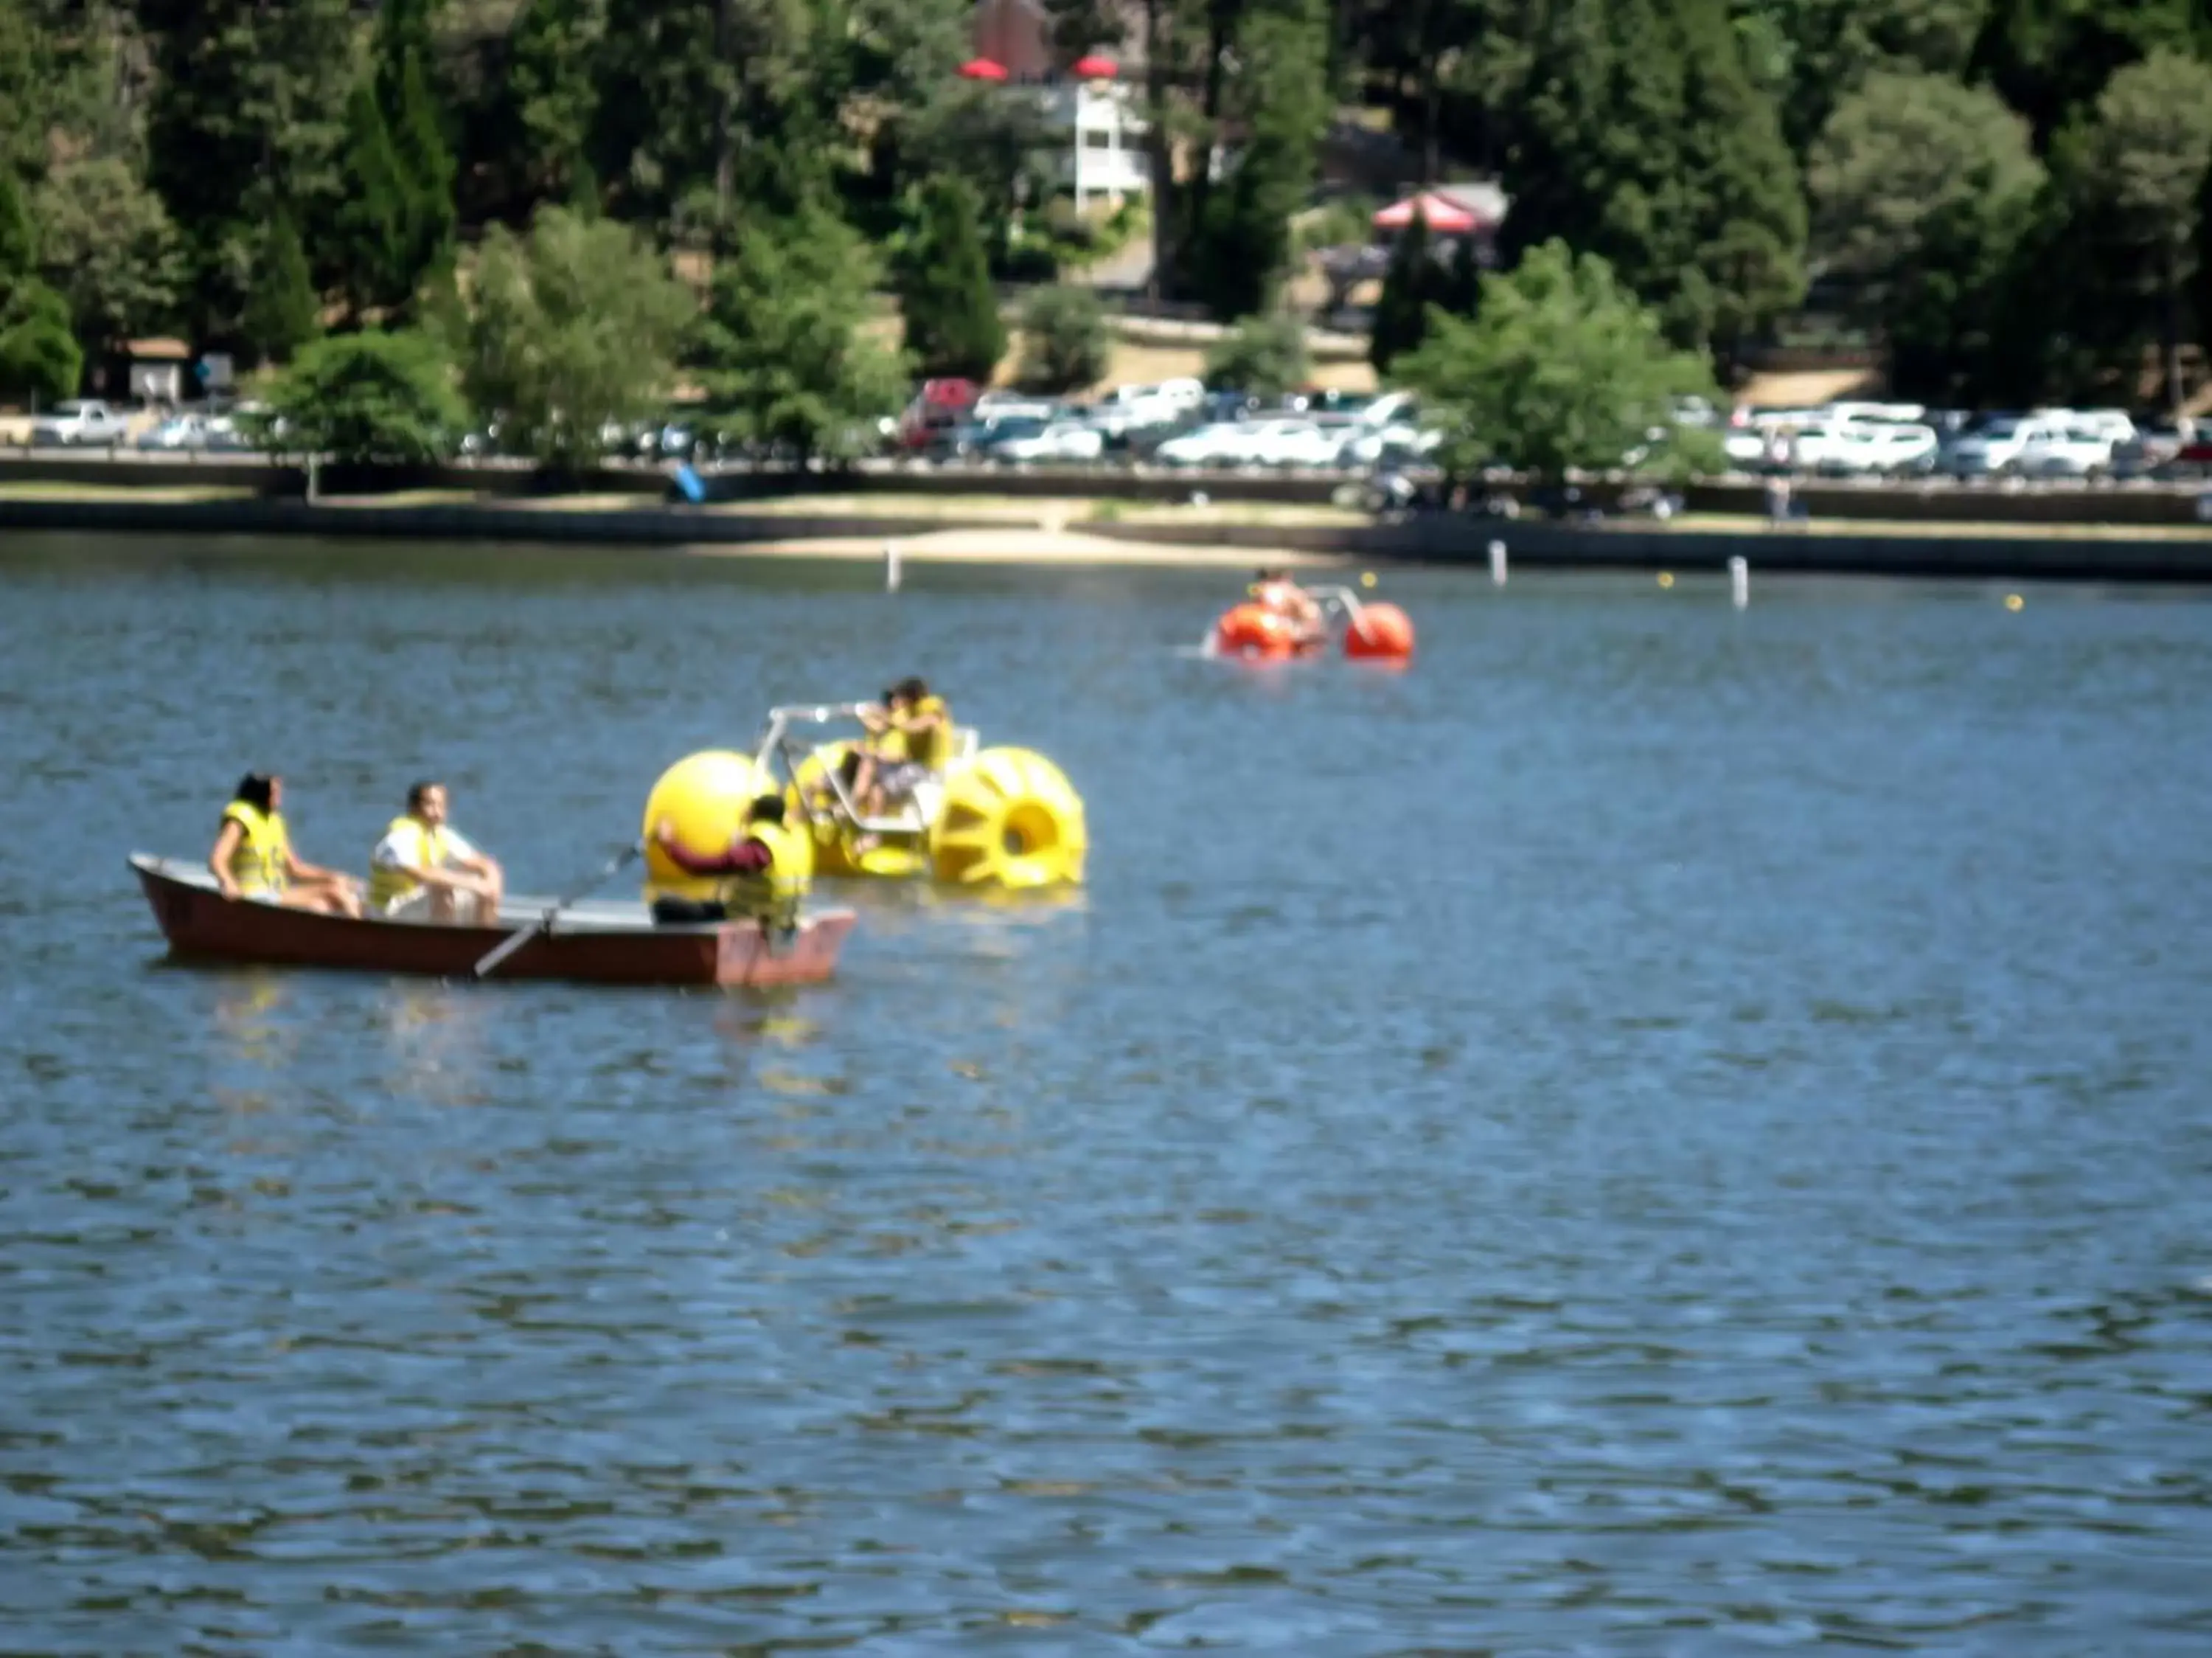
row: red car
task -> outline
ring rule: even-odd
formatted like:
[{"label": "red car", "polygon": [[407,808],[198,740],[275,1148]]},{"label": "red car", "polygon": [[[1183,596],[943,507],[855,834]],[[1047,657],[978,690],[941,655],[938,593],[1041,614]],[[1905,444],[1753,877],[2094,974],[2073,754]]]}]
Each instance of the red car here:
[{"label": "red car", "polygon": [[965,421],[981,396],[982,388],[969,379],[937,379],[926,381],[900,418],[895,443],[902,449],[916,452],[927,447],[936,435]]}]

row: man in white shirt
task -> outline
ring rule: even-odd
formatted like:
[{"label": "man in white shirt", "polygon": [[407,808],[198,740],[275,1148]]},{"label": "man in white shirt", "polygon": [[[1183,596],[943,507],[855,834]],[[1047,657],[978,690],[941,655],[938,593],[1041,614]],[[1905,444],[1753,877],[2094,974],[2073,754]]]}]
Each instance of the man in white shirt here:
[{"label": "man in white shirt", "polygon": [[495,923],[503,892],[503,874],[496,862],[480,852],[447,823],[447,791],[442,783],[425,781],[410,788],[406,814],[393,820],[372,854],[369,893],[370,913],[392,917],[489,925]]}]

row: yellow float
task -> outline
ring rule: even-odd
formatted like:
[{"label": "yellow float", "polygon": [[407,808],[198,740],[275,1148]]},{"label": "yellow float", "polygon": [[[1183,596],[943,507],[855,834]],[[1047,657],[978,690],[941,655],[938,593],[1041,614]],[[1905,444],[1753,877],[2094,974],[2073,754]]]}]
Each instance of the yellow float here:
[{"label": "yellow float", "polygon": [[641,829],[648,880],[648,896],[711,898],[720,885],[720,878],[690,876],[671,862],[657,844],[656,827],[665,820],[684,847],[705,856],[728,846],[753,799],[780,786],[750,755],[732,751],[704,751],[686,757],[667,769],[654,783],[644,807]]},{"label": "yellow float", "polygon": [[1057,765],[1041,754],[1018,747],[981,748],[973,728],[954,728],[951,758],[943,771],[927,779],[887,817],[866,819],[850,793],[847,764],[858,737],[803,740],[796,733],[842,724],[858,727],[859,704],[772,709],[753,761],[756,777],[786,789],[787,802],[813,826],[818,875],[927,879],[973,890],[1029,891],[1082,883],[1088,844],[1084,802]]}]

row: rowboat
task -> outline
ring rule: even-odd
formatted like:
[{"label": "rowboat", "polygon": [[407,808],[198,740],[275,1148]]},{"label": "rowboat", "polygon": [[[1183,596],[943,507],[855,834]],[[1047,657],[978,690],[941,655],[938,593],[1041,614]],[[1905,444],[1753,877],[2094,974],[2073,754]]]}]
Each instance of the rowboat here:
[{"label": "rowboat", "polygon": [[[222,897],[204,863],[135,853],[129,860],[173,955],[179,959],[301,966],[467,978],[476,963],[519,930],[534,924],[557,900],[510,894],[502,901],[507,923],[483,927],[381,917],[356,919]],[[657,926],[641,902],[579,902],[562,910],[550,928],[501,961],[495,976],[628,984],[768,987],[823,982],[833,977],[842,946],[858,918],[849,908],[814,911],[788,939],[769,936],[751,921]]]}]

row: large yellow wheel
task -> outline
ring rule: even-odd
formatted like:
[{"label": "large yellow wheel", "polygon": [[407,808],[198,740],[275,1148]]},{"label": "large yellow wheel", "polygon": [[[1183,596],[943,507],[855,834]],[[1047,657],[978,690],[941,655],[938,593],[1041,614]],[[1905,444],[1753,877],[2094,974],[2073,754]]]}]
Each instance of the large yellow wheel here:
[{"label": "large yellow wheel", "polygon": [[948,778],[942,803],[929,835],[930,864],[937,880],[963,885],[991,885],[1019,889],[1079,883],[1083,879],[1088,838],[1082,801],[1055,765],[1025,748],[1000,747],[985,750]]},{"label": "large yellow wheel", "polygon": [[656,826],[666,820],[684,847],[701,855],[718,853],[726,848],[744,819],[750,802],[761,794],[775,792],[775,781],[746,755],[728,751],[706,751],[686,757],[664,772],[651,789],[642,814],[641,829],[650,889],[672,895],[710,893],[720,887],[716,879],[689,876],[668,859],[655,842]]}]

